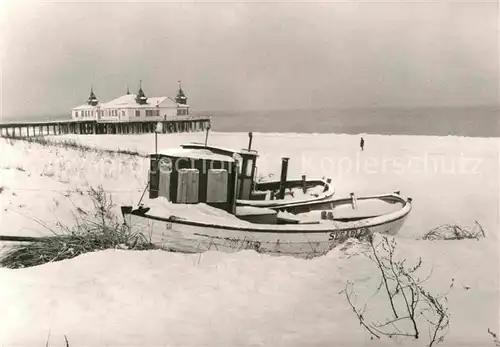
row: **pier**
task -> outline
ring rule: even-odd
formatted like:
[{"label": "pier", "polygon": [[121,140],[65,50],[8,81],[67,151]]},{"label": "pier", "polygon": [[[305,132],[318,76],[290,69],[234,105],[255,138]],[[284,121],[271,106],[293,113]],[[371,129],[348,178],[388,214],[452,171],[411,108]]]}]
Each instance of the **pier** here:
[{"label": "pier", "polygon": [[190,132],[205,131],[211,124],[211,120],[209,116],[193,116],[177,116],[161,120],[122,121],[84,120],[80,121],[70,120],[30,122],[0,123],[0,137],[24,137],[53,135],[76,134],[82,135],[93,134],[135,134],[152,133],[156,131],[158,123],[162,124],[162,133],[171,133]]}]

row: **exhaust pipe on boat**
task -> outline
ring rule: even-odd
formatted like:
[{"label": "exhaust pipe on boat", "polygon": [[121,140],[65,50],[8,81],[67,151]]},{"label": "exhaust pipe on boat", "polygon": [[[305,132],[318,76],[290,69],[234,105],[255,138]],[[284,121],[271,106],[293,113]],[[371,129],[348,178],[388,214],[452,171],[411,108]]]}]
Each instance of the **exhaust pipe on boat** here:
[{"label": "exhaust pipe on boat", "polygon": [[250,132],[248,134],[249,138],[248,151],[252,150],[251,149],[253,134],[254,133]]},{"label": "exhaust pipe on boat", "polygon": [[205,147],[207,147],[208,138],[209,132],[211,128],[211,125],[209,124],[206,129],[205,143]]},{"label": "exhaust pipe on boat", "polygon": [[280,186],[278,199],[284,199],[287,176],[288,166],[288,162],[289,158],[287,157],[283,157],[282,160],[281,174],[280,181]]},{"label": "exhaust pipe on boat", "polygon": [[354,194],[355,193],[350,193],[351,199],[352,208],[355,210],[357,209],[357,200]]}]

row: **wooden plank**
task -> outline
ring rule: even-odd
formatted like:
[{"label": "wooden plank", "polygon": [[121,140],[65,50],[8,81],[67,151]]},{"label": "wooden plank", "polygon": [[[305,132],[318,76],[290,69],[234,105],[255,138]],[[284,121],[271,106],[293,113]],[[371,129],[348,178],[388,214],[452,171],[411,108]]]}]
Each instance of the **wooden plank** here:
[{"label": "wooden plank", "polygon": [[177,198],[177,203],[198,203],[199,176],[199,171],[196,169],[180,169],[178,172]]},{"label": "wooden plank", "polygon": [[227,202],[228,176],[227,170],[223,169],[208,169],[207,190],[207,202],[212,202],[223,203]]},{"label": "wooden plank", "polygon": [[171,176],[171,172],[165,172],[159,171],[159,185],[158,189],[159,193],[158,192],[159,196],[165,197],[167,200],[171,201],[170,194],[170,185],[171,179],[170,181]]}]

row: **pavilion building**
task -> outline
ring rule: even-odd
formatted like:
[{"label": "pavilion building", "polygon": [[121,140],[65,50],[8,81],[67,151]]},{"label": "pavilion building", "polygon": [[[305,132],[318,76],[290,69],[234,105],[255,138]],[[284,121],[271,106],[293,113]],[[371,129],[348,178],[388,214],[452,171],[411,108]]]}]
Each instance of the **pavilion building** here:
[{"label": "pavilion building", "polygon": [[174,118],[178,116],[190,116],[190,111],[187,102],[187,98],[179,83],[179,88],[177,96],[175,100],[167,96],[153,97],[147,97],[144,92],[141,83],[137,94],[130,94],[128,88],[126,94],[107,102],[101,103],[95,94],[92,87],[87,103],[72,109],[72,120],[97,120],[122,122],[151,121]]}]

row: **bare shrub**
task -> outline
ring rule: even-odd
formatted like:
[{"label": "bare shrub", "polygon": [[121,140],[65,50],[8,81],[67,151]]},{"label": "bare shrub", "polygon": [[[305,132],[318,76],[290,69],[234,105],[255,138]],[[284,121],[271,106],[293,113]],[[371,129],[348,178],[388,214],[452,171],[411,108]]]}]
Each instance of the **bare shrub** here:
[{"label": "bare shrub", "polygon": [[454,240],[473,239],[477,239],[486,237],[484,230],[479,222],[475,220],[475,225],[471,228],[469,227],[449,224],[445,224],[437,227],[431,230],[422,237],[423,240]]},{"label": "bare shrub", "polygon": [[496,333],[492,331],[488,328],[488,332],[493,338],[495,345],[495,346],[500,347],[500,340],[497,333]]},{"label": "bare shrub", "polygon": [[422,265],[422,259],[411,265],[407,264],[407,259],[396,259],[394,255],[396,247],[394,239],[390,240],[387,236],[383,236],[381,242],[375,245],[373,235],[369,235],[368,239],[370,246],[370,251],[366,254],[376,265],[381,278],[380,283],[376,290],[376,294],[383,292],[387,299],[391,314],[383,322],[373,321],[368,318],[366,303],[361,310],[355,303],[354,283],[348,282],[345,288],[340,294],[344,294],[348,303],[362,326],[370,333],[372,339],[384,336],[389,338],[404,337],[419,339],[426,326],[429,334],[427,346],[431,347],[443,341],[448,330],[450,318],[446,305],[447,301],[446,296],[433,294],[426,290],[422,285],[428,280],[430,275],[423,279],[419,278],[417,274]]}]

